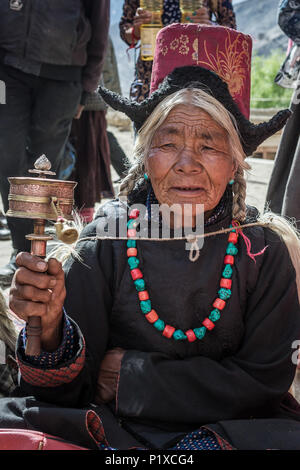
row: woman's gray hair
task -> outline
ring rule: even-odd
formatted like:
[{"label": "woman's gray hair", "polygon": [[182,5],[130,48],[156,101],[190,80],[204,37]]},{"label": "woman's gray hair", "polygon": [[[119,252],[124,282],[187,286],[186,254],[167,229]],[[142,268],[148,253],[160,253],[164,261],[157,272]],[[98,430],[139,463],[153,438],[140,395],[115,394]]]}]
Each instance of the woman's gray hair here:
[{"label": "woman's gray hair", "polygon": [[212,119],[226,131],[232,157],[236,165],[235,182],[233,186],[233,216],[241,222],[245,219],[246,213],[245,196],[246,198],[246,183],[244,177],[244,171],[251,167],[245,162],[245,155],[240,140],[235,119],[216,99],[206,92],[198,88],[187,88],[172,94],[160,102],[141,128],[139,132],[135,143],[133,156],[134,162],[127,176],[123,181],[120,187],[120,196],[127,196],[134,188],[138,181],[142,179],[145,172],[145,161],[148,156],[153,138],[156,132],[166,119],[172,109],[181,104],[196,106],[210,115]]}]

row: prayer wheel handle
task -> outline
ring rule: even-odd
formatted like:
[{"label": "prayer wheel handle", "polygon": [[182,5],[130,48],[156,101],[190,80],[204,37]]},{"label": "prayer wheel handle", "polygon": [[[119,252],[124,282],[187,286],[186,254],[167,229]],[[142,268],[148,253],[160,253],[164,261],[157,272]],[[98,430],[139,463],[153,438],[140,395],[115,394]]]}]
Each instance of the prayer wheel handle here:
[{"label": "prayer wheel handle", "polygon": [[[41,321],[41,317],[37,316],[33,316],[28,319],[26,330],[27,341],[26,342],[25,354],[29,356],[36,356],[40,355],[41,351],[41,336],[42,330]],[[46,256],[46,247],[47,241],[52,239],[52,237],[45,235],[44,231],[45,229],[45,219],[38,219],[34,221],[34,230],[33,234],[27,235],[26,238],[31,241],[31,254],[39,257],[44,260]]]}]

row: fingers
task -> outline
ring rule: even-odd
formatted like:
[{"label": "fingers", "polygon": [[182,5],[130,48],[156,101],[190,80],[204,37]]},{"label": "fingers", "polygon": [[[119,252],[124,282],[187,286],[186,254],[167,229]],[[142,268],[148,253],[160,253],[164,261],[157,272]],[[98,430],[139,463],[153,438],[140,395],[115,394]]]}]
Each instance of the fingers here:
[{"label": "fingers", "polygon": [[46,262],[37,257],[25,252],[17,254],[16,263],[21,267],[16,271],[13,284],[24,285],[30,285],[38,288],[39,289],[53,289],[59,281],[64,281],[64,274],[61,263],[54,259],[53,258]]},{"label": "fingers", "polygon": [[45,273],[38,273],[24,267],[22,267],[16,270],[13,282],[13,287],[18,286],[18,287],[22,285],[27,285],[35,287],[39,289],[52,289],[56,286],[57,282],[56,278]]},{"label": "fingers", "polygon": [[150,12],[151,11],[145,10],[142,8],[138,8],[136,11],[136,18],[137,16],[141,17],[143,16],[144,17],[150,17],[151,19],[152,13]]},{"label": "fingers", "polygon": [[22,300],[16,297],[11,294],[9,300],[9,306],[12,311],[20,318],[26,321],[32,316],[36,316],[43,317],[47,315],[47,304],[39,302],[33,302],[25,300]]},{"label": "fingers", "polygon": [[204,7],[203,7],[196,10],[191,17],[187,17],[188,20],[195,23],[211,24],[211,23],[207,9]]},{"label": "fingers", "polygon": [[19,285],[18,287],[14,286],[12,287],[10,292],[11,296],[12,296],[19,300],[28,300],[34,302],[41,302],[46,303],[50,302],[52,294],[51,290],[39,289],[31,285]]},{"label": "fingers", "polygon": [[66,293],[64,278],[64,273],[60,262],[52,258],[46,262],[37,257],[33,256],[28,253],[20,253],[17,258],[17,264],[20,266],[15,273],[10,292],[10,301],[9,305],[16,315],[25,320],[32,316],[44,316],[47,312],[61,312]]},{"label": "fingers", "polygon": [[139,24],[148,23],[151,21],[152,15],[149,11],[138,8],[136,12],[136,14],[134,18],[134,23],[135,25]]},{"label": "fingers", "polygon": [[65,278],[61,263],[55,259],[53,258],[52,258],[48,260],[48,274],[55,277],[56,281],[56,282],[53,288],[52,287],[52,292],[51,301],[56,303],[56,301],[60,303],[62,298],[64,300],[66,294],[65,285]]},{"label": "fingers", "polygon": [[53,258],[50,258],[48,261],[48,268],[47,270],[48,274],[52,275],[57,279],[63,279],[64,277],[64,272],[62,268],[62,264],[60,262]]},{"label": "fingers", "polygon": [[20,267],[25,267],[32,271],[39,272],[46,272],[48,268],[48,263],[44,261],[39,257],[29,254],[31,253],[25,252],[19,252],[16,258],[16,264]]},{"label": "fingers", "polygon": [[202,7],[198,9],[194,12],[198,15],[204,15],[202,14],[208,15],[208,12],[206,7]]}]

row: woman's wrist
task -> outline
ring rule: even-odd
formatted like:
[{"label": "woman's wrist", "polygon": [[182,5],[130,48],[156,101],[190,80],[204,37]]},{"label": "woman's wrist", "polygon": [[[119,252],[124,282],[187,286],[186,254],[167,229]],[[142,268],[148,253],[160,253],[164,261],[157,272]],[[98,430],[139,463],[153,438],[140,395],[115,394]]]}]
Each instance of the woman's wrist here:
[{"label": "woman's wrist", "polygon": [[127,42],[131,45],[135,45],[140,40],[140,36],[137,32],[133,26],[132,26],[125,32]]}]

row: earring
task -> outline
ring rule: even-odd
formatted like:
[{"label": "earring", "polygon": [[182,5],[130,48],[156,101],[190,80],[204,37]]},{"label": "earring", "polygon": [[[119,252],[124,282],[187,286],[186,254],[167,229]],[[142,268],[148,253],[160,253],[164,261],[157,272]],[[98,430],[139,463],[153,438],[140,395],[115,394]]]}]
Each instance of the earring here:
[{"label": "earring", "polygon": [[234,179],[232,179],[229,181],[229,185],[232,186],[234,183]]},{"label": "earring", "polygon": [[144,173],[144,178],[147,182],[149,179],[149,175],[148,177],[147,173]]}]

